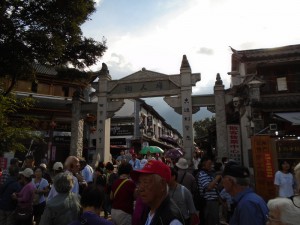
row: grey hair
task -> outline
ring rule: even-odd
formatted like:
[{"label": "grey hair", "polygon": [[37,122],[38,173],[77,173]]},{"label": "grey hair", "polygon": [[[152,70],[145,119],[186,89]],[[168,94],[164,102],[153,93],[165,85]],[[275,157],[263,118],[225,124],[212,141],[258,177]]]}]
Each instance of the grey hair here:
[{"label": "grey hair", "polygon": [[[272,199],[268,201],[267,205],[270,211],[279,209],[278,210],[280,211],[280,218],[281,222],[287,225],[299,225],[300,217],[300,208],[295,207],[291,199],[287,198],[277,197],[279,198]],[[294,201],[298,201],[296,203],[297,205],[300,204],[300,197],[294,197]]]},{"label": "grey hair", "polygon": [[70,192],[74,185],[73,176],[70,172],[63,172],[58,174],[54,177],[54,181],[53,181],[55,189],[58,193],[66,193]]}]

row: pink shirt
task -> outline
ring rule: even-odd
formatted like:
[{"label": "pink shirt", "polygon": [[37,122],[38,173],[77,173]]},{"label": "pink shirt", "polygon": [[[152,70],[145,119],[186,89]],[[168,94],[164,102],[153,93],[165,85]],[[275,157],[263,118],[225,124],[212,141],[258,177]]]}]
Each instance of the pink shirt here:
[{"label": "pink shirt", "polygon": [[35,188],[35,187],[32,182],[28,182],[17,195],[18,202],[18,206],[20,206],[22,208],[27,208],[32,207],[33,200],[33,196]]}]

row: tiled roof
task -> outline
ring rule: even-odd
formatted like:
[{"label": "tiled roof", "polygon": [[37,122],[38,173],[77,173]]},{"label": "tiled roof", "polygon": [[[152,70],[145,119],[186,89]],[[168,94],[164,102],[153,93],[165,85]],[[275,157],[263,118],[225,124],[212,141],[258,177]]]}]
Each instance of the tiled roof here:
[{"label": "tiled roof", "polygon": [[300,57],[300,45],[290,45],[288,46],[287,46],[272,48],[257,49],[249,50],[238,51],[233,49],[233,56],[240,58],[241,61],[246,61],[244,62],[251,61],[255,61],[266,60],[264,59],[270,60],[284,58],[291,58]]},{"label": "tiled roof", "polygon": [[33,66],[37,73],[48,75],[56,76],[57,75],[57,71],[52,67],[42,66],[44,65],[36,64],[34,62]]}]

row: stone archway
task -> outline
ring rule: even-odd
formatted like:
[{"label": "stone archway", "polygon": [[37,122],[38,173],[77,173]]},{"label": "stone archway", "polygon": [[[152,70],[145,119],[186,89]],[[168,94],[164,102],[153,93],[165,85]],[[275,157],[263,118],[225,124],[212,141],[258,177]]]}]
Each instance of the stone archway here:
[{"label": "stone archway", "polygon": [[[200,106],[212,106],[216,102],[222,101],[222,96],[214,99],[214,96],[192,96],[192,88],[200,79],[200,73],[192,73],[186,56],[184,54],[180,69],[180,74],[168,75],[143,69],[119,80],[112,80],[106,64],[102,63],[102,68],[99,73],[99,81],[92,86],[96,89],[95,95],[99,98],[97,103],[92,103],[80,104],[76,107],[80,112],[97,111],[97,122],[96,153],[94,156],[94,162],[100,159],[108,162],[110,153],[110,119],[117,110],[121,108],[124,103],[124,99],[130,99],[152,97],[165,96],[164,99],[176,112],[182,115],[183,139],[183,146],[185,150],[187,159],[191,161],[194,143],[192,114],[200,110]],[[81,155],[80,149],[76,148],[78,141],[73,138],[71,140],[71,155]],[[215,88],[215,94],[220,88],[224,90],[224,86],[219,82],[217,77]],[[72,115],[76,117],[73,121],[81,121],[80,114],[73,108],[74,110]],[[76,134],[74,135],[83,133],[78,130],[78,123],[74,123],[72,130]],[[215,106],[219,108],[220,102]],[[196,103],[200,101],[204,101],[204,103]]]},{"label": "stone archway", "polygon": [[110,145],[109,141],[110,117],[113,115],[109,115],[110,108],[116,108],[121,105],[124,99],[131,99],[147,97],[168,96],[181,96],[182,101],[182,124],[185,128],[183,131],[183,146],[187,154],[186,157],[190,159],[193,148],[192,108],[192,101],[191,96],[192,92],[192,88],[200,79],[200,73],[192,74],[191,69],[186,56],[184,54],[180,70],[180,74],[172,75],[168,75],[143,69],[119,80],[111,80],[111,77],[107,68],[104,64],[99,75],[98,87],[96,89],[96,93],[98,98],[97,113],[97,127],[96,150],[95,159],[99,157],[104,160],[108,160],[109,150]]}]

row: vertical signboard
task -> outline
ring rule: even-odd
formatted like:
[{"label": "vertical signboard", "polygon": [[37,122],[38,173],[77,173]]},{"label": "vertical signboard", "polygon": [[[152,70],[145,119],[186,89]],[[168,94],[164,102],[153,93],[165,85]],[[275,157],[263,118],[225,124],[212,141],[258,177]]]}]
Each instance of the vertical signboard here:
[{"label": "vertical signboard", "polygon": [[266,200],[276,197],[276,194],[274,184],[274,167],[272,149],[270,136],[264,135],[258,136],[253,136],[251,140],[252,144],[253,162],[254,171],[255,179],[255,186],[256,192]]},{"label": "vertical signboard", "polygon": [[240,126],[238,125],[227,125],[228,143],[229,158],[234,160],[238,162],[239,163],[241,163],[241,150],[240,131]]}]

